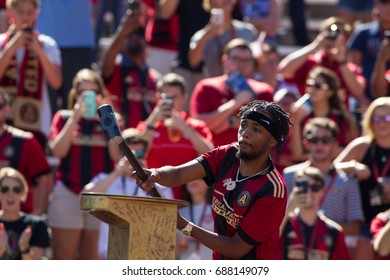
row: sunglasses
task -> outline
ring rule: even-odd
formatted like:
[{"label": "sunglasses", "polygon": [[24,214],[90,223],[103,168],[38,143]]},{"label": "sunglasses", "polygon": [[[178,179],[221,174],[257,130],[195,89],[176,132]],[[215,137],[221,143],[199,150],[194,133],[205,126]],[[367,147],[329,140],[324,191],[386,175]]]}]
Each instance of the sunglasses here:
[{"label": "sunglasses", "polygon": [[22,187],[18,186],[12,188],[8,186],[1,186],[0,189],[1,193],[6,194],[4,193],[8,193],[11,189],[14,193],[19,194],[22,192]]},{"label": "sunglasses", "polygon": [[310,184],[305,180],[299,180],[295,182],[295,184],[300,190],[301,188],[301,192],[307,193],[309,188],[310,188],[311,191],[315,193],[320,191],[322,189],[322,185],[317,183],[311,184]]},{"label": "sunglasses", "polygon": [[378,124],[383,121],[383,122],[388,123],[390,123],[390,114],[383,116],[373,116],[372,120],[373,124]]},{"label": "sunglasses", "polygon": [[306,139],[309,143],[316,144],[320,142],[324,144],[328,144],[332,142],[333,138],[331,137],[325,136],[327,137],[319,137],[308,135],[307,134]]},{"label": "sunglasses", "polygon": [[306,83],[307,88],[308,87],[312,87],[316,89],[329,89],[329,85],[328,85],[324,83],[320,83],[316,81],[313,79],[308,79]]}]

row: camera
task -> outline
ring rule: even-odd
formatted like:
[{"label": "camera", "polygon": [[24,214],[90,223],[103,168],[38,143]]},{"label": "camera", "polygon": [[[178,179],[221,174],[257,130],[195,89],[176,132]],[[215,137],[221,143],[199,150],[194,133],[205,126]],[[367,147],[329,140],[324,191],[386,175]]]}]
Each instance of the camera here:
[{"label": "camera", "polygon": [[299,188],[299,192],[302,193],[307,193],[308,191],[308,185],[309,187],[308,181],[301,179],[297,180],[296,179],[295,185]]},{"label": "camera", "polygon": [[340,33],[340,30],[338,26],[336,25],[338,24],[332,24],[328,29],[328,33],[327,38],[333,41],[336,40],[336,39]]}]

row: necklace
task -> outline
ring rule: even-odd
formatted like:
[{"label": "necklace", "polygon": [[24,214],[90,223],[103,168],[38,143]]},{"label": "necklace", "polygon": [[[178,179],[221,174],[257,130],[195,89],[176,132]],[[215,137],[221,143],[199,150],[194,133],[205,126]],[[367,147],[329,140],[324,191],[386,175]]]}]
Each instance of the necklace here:
[{"label": "necklace", "polygon": [[240,164],[239,166],[236,175],[236,179],[232,182],[229,183],[226,188],[229,192],[230,191],[236,188],[236,183],[239,183],[254,177],[256,176],[263,175],[267,173],[268,173],[270,167],[270,163],[266,168],[257,173],[250,176],[245,177],[241,179],[238,179],[239,173]]}]

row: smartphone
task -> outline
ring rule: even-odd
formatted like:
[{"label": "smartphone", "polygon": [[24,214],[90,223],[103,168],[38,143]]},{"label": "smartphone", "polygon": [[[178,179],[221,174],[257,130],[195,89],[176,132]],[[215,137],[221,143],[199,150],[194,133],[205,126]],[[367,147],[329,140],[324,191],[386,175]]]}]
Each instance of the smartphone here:
[{"label": "smartphone", "polygon": [[132,11],[134,13],[140,13],[140,4],[138,0],[128,0],[128,9]]},{"label": "smartphone", "polygon": [[337,38],[340,32],[339,27],[338,28],[337,24],[333,24],[329,27],[328,32],[327,38],[333,41]]},{"label": "smartphone", "polygon": [[96,92],[91,90],[87,90],[89,91],[85,91],[81,94],[83,94],[84,112],[83,116],[86,118],[94,118],[97,112],[96,103]]},{"label": "smartphone", "polygon": [[226,81],[226,83],[229,88],[234,94],[234,95],[238,95],[241,92],[245,90],[249,91],[253,94],[256,95],[254,91],[252,89],[247,82],[247,80],[243,74],[239,71],[235,71],[229,75]]},{"label": "smartphone", "polygon": [[301,193],[307,193],[308,191],[308,182],[306,180],[300,179],[296,181],[295,184],[300,190],[298,191]]},{"label": "smartphone", "polygon": [[219,26],[223,26],[224,24],[224,10],[220,8],[213,8],[211,11],[211,15],[214,19],[215,23]]},{"label": "smartphone", "polygon": [[385,31],[384,29],[384,37],[388,39],[389,41],[390,39],[390,29],[386,29]]}]

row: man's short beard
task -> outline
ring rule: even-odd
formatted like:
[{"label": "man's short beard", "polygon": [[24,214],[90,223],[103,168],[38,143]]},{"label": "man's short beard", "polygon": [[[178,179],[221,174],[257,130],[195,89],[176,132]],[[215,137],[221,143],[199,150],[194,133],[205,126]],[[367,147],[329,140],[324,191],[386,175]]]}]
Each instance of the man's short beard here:
[{"label": "man's short beard", "polygon": [[236,158],[241,159],[243,161],[249,161],[255,159],[257,155],[253,154],[242,153],[241,151],[237,151],[236,154]]}]

